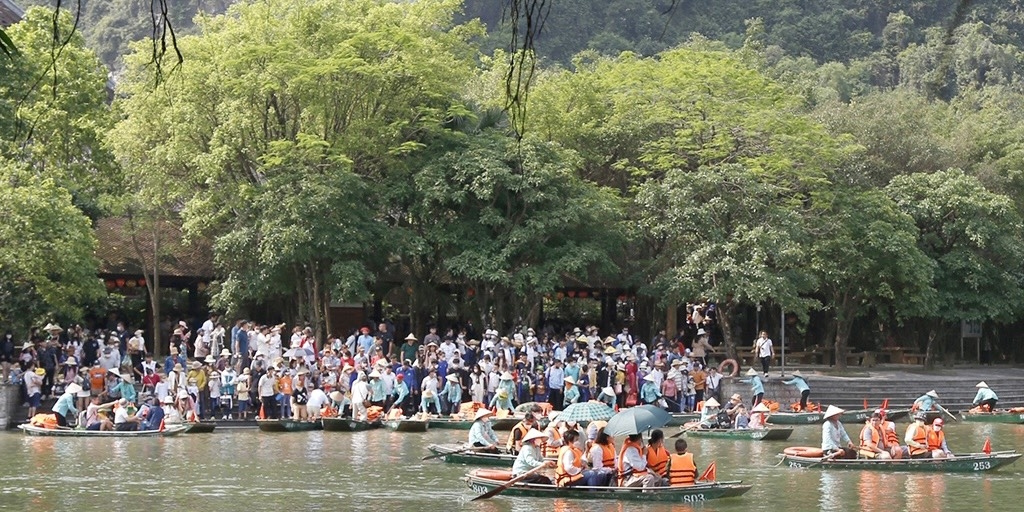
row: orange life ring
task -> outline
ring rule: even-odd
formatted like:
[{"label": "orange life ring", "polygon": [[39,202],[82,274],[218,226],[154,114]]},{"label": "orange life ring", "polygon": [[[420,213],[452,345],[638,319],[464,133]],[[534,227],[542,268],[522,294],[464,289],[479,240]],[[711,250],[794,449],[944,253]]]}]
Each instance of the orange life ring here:
[{"label": "orange life ring", "polygon": [[[722,375],[737,376],[739,372],[739,365],[735,359],[726,359],[719,365],[718,370]],[[730,364],[732,368],[731,370],[727,375],[724,368]]]},{"label": "orange life ring", "polygon": [[821,457],[825,454],[820,448],[797,446],[793,447],[789,447],[784,449],[783,453],[786,455],[813,458]]},{"label": "orange life ring", "polygon": [[503,481],[507,481],[513,478],[512,471],[504,470],[477,469],[472,472],[472,476],[483,479]]}]

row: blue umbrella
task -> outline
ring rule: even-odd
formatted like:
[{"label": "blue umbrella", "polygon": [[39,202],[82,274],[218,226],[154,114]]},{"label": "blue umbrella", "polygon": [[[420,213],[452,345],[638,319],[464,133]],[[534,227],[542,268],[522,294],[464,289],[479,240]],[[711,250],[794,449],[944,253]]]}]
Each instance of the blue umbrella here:
[{"label": "blue umbrella", "polygon": [[640,434],[649,430],[662,427],[670,421],[671,417],[669,413],[655,406],[645,405],[622,410],[610,419],[604,429],[606,434],[617,437]]}]

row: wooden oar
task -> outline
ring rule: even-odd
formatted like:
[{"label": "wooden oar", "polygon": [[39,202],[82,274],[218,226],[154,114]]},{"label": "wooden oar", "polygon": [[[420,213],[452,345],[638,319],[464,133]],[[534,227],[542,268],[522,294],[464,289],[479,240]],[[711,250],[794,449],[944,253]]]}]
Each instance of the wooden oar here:
[{"label": "wooden oar", "polygon": [[477,451],[488,447],[474,447],[470,446],[456,451],[434,454],[422,458],[423,461],[444,457],[450,455],[459,454],[473,451]]},{"label": "wooden oar", "polygon": [[959,421],[960,420],[942,406],[938,404],[936,404],[936,405],[940,411],[941,411],[955,421]]},{"label": "wooden oar", "polygon": [[473,498],[471,501],[486,499],[490,498],[505,491],[516,483],[537,472],[548,467],[547,463],[539,466],[517,477],[510,480],[504,484],[488,492]]},{"label": "wooden oar", "polygon": [[671,438],[676,438],[682,435],[687,432],[699,429],[700,427],[700,422],[693,422],[693,423],[680,427],[680,431],[668,437]]}]

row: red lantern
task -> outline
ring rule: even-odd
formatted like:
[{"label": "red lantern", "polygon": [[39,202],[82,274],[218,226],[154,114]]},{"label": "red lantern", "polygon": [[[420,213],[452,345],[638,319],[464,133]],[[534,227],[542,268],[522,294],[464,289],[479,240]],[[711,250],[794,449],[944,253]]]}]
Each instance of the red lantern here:
[{"label": "red lantern", "polygon": [[565,296],[566,295],[562,292],[558,292],[556,293],[556,297],[558,300],[562,300]]},{"label": "red lantern", "polygon": [[138,286],[142,287],[146,286],[146,279],[144,278],[138,280]]},{"label": "red lantern", "polygon": [[587,291],[581,291],[578,293],[578,297],[581,298],[587,298],[589,294]]},{"label": "red lantern", "polygon": [[466,296],[471,298],[475,296],[475,289],[473,288],[468,288],[466,291]]},{"label": "red lantern", "polygon": [[571,298],[575,298],[576,294],[576,292],[574,291],[570,291],[569,290],[568,295]]},{"label": "red lantern", "polygon": [[124,287],[125,285],[125,279],[121,278],[122,279],[117,279],[115,282],[118,288],[119,287]]},{"label": "red lantern", "polygon": [[112,280],[105,280],[105,285],[108,290],[112,290],[116,287],[116,283]]}]

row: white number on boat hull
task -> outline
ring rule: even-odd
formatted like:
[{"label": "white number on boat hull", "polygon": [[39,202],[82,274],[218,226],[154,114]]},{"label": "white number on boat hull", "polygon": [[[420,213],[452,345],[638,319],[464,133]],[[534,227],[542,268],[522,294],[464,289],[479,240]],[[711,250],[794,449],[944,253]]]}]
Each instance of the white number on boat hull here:
[{"label": "white number on boat hull", "polygon": [[688,503],[701,502],[705,501],[705,496],[702,494],[694,494],[692,495],[686,495],[682,496],[682,501]]},{"label": "white number on boat hull", "polygon": [[484,493],[488,492],[489,489],[482,486],[476,485],[472,485],[471,488],[474,491],[480,493]]},{"label": "white number on boat hull", "polygon": [[973,471],[982,471],[991,469],[991,463],[987,461],[982,461],[978,462],[973,462]]}]

